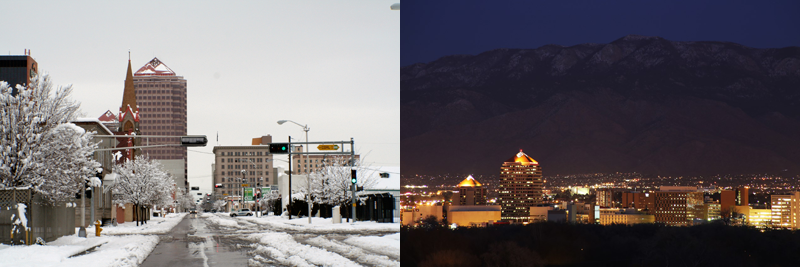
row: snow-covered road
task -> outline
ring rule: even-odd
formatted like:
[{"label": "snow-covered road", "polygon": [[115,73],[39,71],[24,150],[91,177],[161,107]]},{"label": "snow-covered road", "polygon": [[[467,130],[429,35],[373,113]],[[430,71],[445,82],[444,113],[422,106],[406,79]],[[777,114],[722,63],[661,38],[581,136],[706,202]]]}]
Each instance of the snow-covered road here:
[{"label": "snow-covered road", "polygon": [[290,220],[276,216],[231,218],[226,214],[219,213],[215,214],[204,213],[199,215],[188,216],[170,233],[175,237],[162,237],[162,241],[141,266],[173,266],[177,263],[181,263],[199,266],[383,266],[399,266],[400,245],[399,224],[392,224],[367,222],[332,224],[329,219],[313,218],[313,223],[309,225],[307,219]]}]

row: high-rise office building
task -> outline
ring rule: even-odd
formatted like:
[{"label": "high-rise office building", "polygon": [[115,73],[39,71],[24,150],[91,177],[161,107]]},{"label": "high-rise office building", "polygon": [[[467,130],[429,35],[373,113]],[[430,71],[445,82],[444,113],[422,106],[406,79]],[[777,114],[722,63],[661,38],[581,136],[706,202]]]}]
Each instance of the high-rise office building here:
[{"label": "high-rise office building", "polygon": [[[146,138],[141,145],[176,144],[180,140],[174,136],[183,136],[187,134],[187,81],[181,76],[177,76],[175,72],[157,58],[153,58],[133,74],[133,84],[136,90],[136,100],[139,105],[140,121],[140,131],[142,135],[162,136],[160,137]],[[188,186],[187,178],[187,151],[185,147],[175,146],[166,146],[142,149],[142,154],[148,155],[152,159],[158,160],[170,173],[176,176],[176,180],[184,180],[183,186]]]},{"label": "high-rise office building", "polygon": [[795,192],[785,195],[771,195],[771,216],[772,214],[771,223],[772,227],[777,228],[797,229],[800,228],[800,221],[797,214],[800,212],[800,192]]},{"label": "high-rise office building", "polygon": [[12,95],[18,94],[15,88],[17,84],[26,85],[30,83],[31,79],[37,75],[38,71],[38,64],[30,55],[29,50],[25,50],[25,55],[0,55],[0,81],[5,81],[12,89]]},{"label": "high-rise office building", "polygon": [[538,162],[521,151],[514,156],[507,160],[502,164],[499,184],[499,196],[502,209],[502,220],[513,222],[530,222],[530,208],[542,203],[542,190],[543,184],[542,169]]},{"label": "high-rise office building", "polygon": [[613,199],[613,194],[614,192],[609,188],[601,188],[596,190],[596,205],[600,206],[601,207],[612,207],[614,206]]},{"label": "high-rise office building", "polygon": [[458,193],[455,193],[452,198],[453,201],[453,205],[487,205],[486,196],[486,188],[480,183],[476,180],[470,175],[460,183],[457,185],[457,189]]},{"label": "high-rise office building", "polygon": [[682,190],[671,190],[654,192],[654,213],[656,222],[663,223],[674,226],[683,226],[690,225],[694,219],[702,219],[707,211],[703,201],[703,193],[694,191]]}]

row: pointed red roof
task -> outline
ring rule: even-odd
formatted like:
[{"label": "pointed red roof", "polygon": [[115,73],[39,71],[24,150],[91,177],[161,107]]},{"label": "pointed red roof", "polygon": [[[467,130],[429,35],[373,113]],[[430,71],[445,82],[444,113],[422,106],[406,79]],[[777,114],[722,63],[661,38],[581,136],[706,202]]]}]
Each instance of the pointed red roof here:
[{"label": "pointed red roof", "polygon": [[107,110],[103,115],[98,118],[99,121],[104,122],[116,122],[117,120],[116,115],[112,112],[109,110]]},{"label": "pointed red roof", "polygon": [[134,73],[134,76],[148,76],[152,75],[157,76],[173,76],[177,75],[173,71],[157,58],[154,58]]}]

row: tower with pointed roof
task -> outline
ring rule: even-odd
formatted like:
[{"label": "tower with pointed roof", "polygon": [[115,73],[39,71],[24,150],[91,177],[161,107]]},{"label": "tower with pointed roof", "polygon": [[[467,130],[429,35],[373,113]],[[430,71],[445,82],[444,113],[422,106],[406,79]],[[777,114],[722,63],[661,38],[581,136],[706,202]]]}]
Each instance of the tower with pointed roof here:
[{"label": "tower with pointed roof", "polygon": [[526,154],[520,149],[519,153],[504,162],[501,167],[501,171],[499,183],[499,194],[501,209],[501,219],[505,221],[516,222],[530,222],[530,208],[542,203],[543,199],[542,192],[543,182],[542,173],[542,169],[538,162]]},{"label": "tower with pointed roof", "polygon": [[[159,59],[155,57],[133,73],[132,84],[134,88],[141,118],[140,130],[143,135],[156,136],[148,139],[148,145],[175,144],[179,142],[179,137],[187,135],[187,81]],[[171,146],[143,148],[142,153],[159,162],[173,177],[176,185],[183,186],[188,192],[187,173],[187,151],[185,147]]]},{"label": "tower with pointed roof", "polygon": [[[139,114],[139,109],[137,104],[130,59],[129,59],[124,89],[122,102],[118,116],[118,122],[119,122],[116,134],[119,135],[140,135],[139,126],[140,119]],[[116,147],[130,147],[139,145],[140,141],[139,139],[129,138],[117,138],[120,144]],[[124,157],[132,160],[135,156],[140,154],[140,149],[130,149],[122,151]]]},{"label": "tower with pointed roof", "polygon": [[470,175],[457,185],[457,189],[458,193],[453,194],[453,205],[487,205],[486,196],[486,188],[480,183],[471,175]]}]

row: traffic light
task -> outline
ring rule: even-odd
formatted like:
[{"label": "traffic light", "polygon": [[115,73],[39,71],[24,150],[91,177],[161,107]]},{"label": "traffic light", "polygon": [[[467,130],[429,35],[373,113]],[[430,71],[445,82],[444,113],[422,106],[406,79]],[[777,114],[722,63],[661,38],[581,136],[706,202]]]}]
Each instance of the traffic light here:
[{"label": "traffic light", "polygon": [[269,152],[273,154],[288,154],[289,152],[289,144],[287,143],[271,143],[269,146]]},{"label": "traffic light", "polygon": [[221,188],[224,186],[221,184],[215,184],[215,188]]},{"label": "traffic light", "polygon": [[355,170],[351,170],[351,180],[352,184],[356,184],[357,182],[357,171]]},{"label": "traffic light", "polygon": [[185,147],[206,146],[207,142],[207,140],[206,136],[202,135],[195,135],[191,136],[184,136],[180,137],[181,145]]}]

